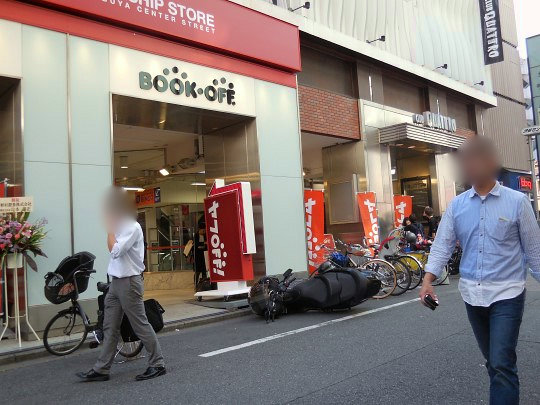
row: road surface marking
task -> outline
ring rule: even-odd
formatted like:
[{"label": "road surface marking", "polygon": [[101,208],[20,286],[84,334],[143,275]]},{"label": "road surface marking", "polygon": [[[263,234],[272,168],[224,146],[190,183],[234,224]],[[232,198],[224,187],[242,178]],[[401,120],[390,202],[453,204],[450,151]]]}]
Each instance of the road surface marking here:
[{"label": "road surface marking", "polygon": [[248,347],[296,334],[316,329],[352,319],[397,307],[414,302],[421,300],[419,298],[409,300],[405,301],[379,308],[374,309],[352,315],[346,316],[301,328],[273,335],[263,338],[254,340],[237,345],[228,347],[199,355],[199,357],[207,358],[233,351],[239,350]]}]

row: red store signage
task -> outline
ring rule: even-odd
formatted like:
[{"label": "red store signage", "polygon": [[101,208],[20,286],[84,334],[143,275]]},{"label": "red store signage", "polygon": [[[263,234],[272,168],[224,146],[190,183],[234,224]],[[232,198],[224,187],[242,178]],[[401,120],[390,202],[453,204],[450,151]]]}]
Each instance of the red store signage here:
[{"label": "red store signage", "polygon": [[412,214],[412,196],[394,195],[393,199],[394,205],[394,216],[395,220],[394,225],[397,228],[402,225],[404,220]]},{"label": "red store signage", "polygon": [[528,191],[532,191],[533,186],[532,182],[532,178],[527,176],[521,176],[518,178],[519,184],[520,191],[521,190]]},{"label": "red store signage", "polygon": [[54,7],[132,28],[136,28],[216,50],[295,72],[301,70],[299,36],[298,27],[226,0],[53,0],[34,0],[35,3]]},{"label": "red store signage", "polygon": [[358,193],[357,198],[359,209],[364,230],[364,234],[367,239],[369,244],[379,243],[379,234],[378,215],[376,207],[376,196],[374,192],[368,192],[364,193]]},{"label": "red store signage", "polygon": [[210,276],[212,282],[252,280],[253,276],[252,256],[243,252],[241,229],[241,216],[239,194],[237,189],[207,197],[204,201],[206,225],[208,241],[208,249]]},{"label": "red store signage", "polygon": [[321,263],[325,261],[324,253],[321,249],[321,246],[324,242],[325,237],[324,232],[324,194],[322,191],[314,190],[305,190],[304,193],[305,218],[306,224],[306,235],[309,272],[313,273]]}]

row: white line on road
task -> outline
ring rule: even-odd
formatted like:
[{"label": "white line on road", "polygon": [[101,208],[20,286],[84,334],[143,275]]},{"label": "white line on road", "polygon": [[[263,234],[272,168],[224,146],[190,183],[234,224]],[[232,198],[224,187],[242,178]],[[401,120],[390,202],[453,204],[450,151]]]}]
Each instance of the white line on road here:
[{"label": "white line on road", "polygon": [[419,298],[413,299],[386,306],[347,316],[331,320],[305,327],[285,332],[254,340],[237,345],[228,347],[199,355],[199,357],[207,358],[252,346],[296,334],[308,331],[341,322],[382,311],[400,306],[421,300]]}]

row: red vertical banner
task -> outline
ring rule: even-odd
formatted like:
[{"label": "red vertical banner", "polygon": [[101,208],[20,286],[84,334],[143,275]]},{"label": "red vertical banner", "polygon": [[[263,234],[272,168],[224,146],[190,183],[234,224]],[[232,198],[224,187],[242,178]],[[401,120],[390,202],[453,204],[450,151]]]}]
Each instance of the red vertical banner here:
[{"label": "red vertical banner", "polygon": [[357,200],[360,212],[360,214],[364,230],[364,234],[369,244],[379,243],[379,233],[378,216],[376,208],[376,196],[374,192],[368,192],[364,193],[357,193]]},{"label": "red vertical banner", "polygon": [[401,226],[405,218],[410,216],[412,213],[412,196],[394,195],[393,199],[394,207],[394,214],[395,222],[394,224],[396,228]]},{"label": "red vertical banner", "polygon": [[304,193],[305,217],[306,225],[306,235],[308,254],[308,264],[310,273],[314,272],[321,263],[325,261],[324,253],[321,249],[321,246],[324,242],[324,192],[317,190],[305,190]]}]

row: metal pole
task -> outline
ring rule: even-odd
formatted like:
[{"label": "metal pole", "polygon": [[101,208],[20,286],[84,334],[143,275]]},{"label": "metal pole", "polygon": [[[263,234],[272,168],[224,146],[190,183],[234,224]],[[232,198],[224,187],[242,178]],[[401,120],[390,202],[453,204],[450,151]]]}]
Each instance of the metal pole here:
[{"label": "metal pole", "polygon": [[528,141],[530,150],[531,177],[532,181],[533,205],[536,219],[539,220],[538,203],[538,195],[536,175],[535,161],[534,150],[534,142],[533,137],[529,137]]}]

